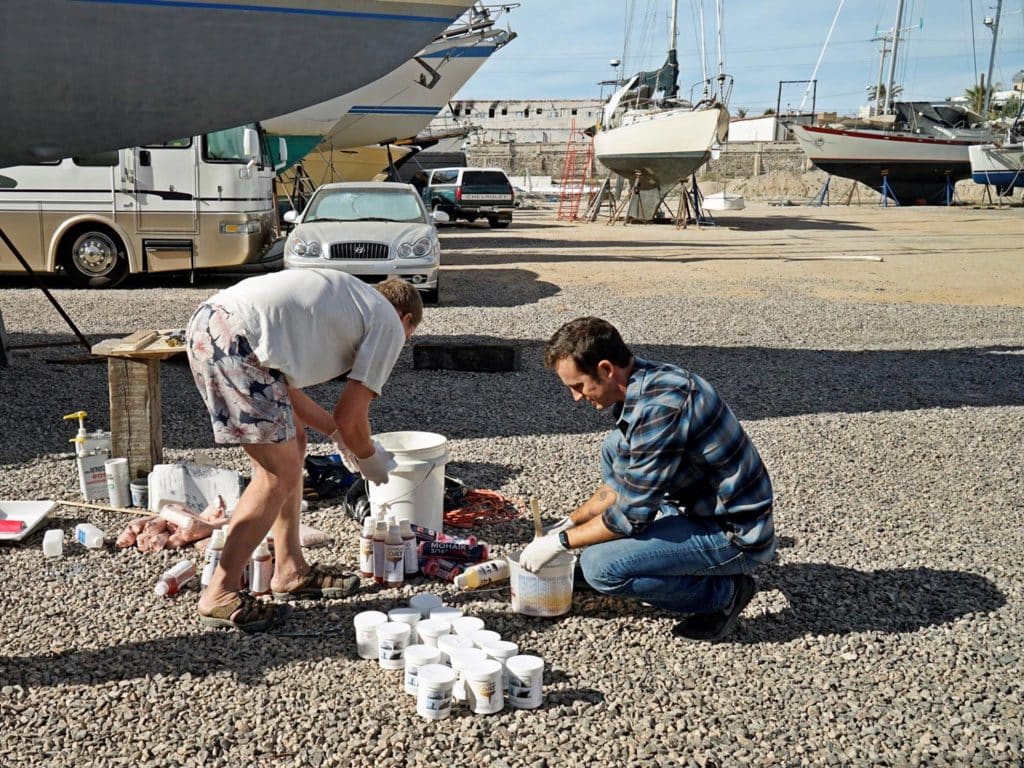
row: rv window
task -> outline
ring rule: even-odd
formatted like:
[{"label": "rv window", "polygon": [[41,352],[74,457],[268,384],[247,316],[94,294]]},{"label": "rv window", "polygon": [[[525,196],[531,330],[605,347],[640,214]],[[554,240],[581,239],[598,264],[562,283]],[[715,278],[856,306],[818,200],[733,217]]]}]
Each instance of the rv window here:
[{"label": "rv window", "polygon": [[86,167],[113,167],[118,165],[119,157],[118,150],[98,153],[72,158],[75,165]]},{"label": "rv window", "polygon": [[144,148],[149,148],[154,149],[163,148],[172,149],[187,148],[191,146],[192,142],[192,138],[183,138],[161,143],[144,145]]},{"label": "rv window", "polygon": [[239,162],[244,163],[248,161],[244,153],[244,129],[255,127],[250,125],[205,134],[203,142],[204,148],[204,159],[213,162]]}]

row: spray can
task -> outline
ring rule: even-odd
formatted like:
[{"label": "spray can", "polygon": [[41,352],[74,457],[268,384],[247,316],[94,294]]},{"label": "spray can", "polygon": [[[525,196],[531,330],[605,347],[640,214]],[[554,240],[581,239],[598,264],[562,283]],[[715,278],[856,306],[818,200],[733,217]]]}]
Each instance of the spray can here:
[{"label": "spray can", "polygon": [[426,575],[451,582],[462,572],[462,565],[439,557],[431,557],[420,562],[421,571]]},{"label": "spray can", "polygon": [[463,590],[470,590],[507,580],[511,577],[507,560],[492,560],[468,568],[454,579],[455,586]]},{"label": "spray can", "polygon": [[395,524],[389,526],[385,547],[385,582],[388,587],[399,587],[403,585],[405,572],[404,563],[404,543],[401,536],[399,525]]},{"label": "spray can", "polygon": [[74,538],[77,542],[90,549],[99,549],[104,545],[105,537],[103,531],[96,526],[88,523],[77,524],[74,530]]},{"label": "spray can", "polygon": [[111,433],[99,430],[91,433],[85,428],[85,420],[88,414],[83,410],[63,416],[64,420],[78,419],[79,427],[76,437],[69,439],[75,445],[76,461],[83,500],[88,501],[107,498],[107,482],[104,464],[111,454]]},{"label": "spray can", "polygon": [[204,587],[208,586],[219,563],[226,539],[226,532],[222,529],[215,529],[212,534],[210,544],[207,550],[207,561],[204,567],[201,578],[201,585]]},{"label": "spray can", "polygon": [[369,516],[364,519],[359,544],[359,572],[361,577],[370,578],[374,576],[374,547],[375,520]]},{"label": "spray can", "polygon": [[381,584],[384,583],[385,569],[385,551],[388,532],[388,524],[383,520],[377,520],[375,524],[375,530],[373,540],[373,576],[375,583]]},{"label": "spray can", "polygon": [[450,542],[462,542],[474,546],[477,542],[477,538],[471,535],[463,539],[447,535],[440,531],[436,531],[416,524],[411,524],[411,528],[417,540],[422,542],[427,541]]},{"label": "spray can", "polygon": [[471,544],[460,542],[425,541],[419,545],[419,556],[423,558],[438,557],[461,562],[470,562],[477,563],[488,560],[487,546],[482,544]]},{"label": "spray can", "polygon": [[253,554],[251,561],[250,592],[255,596],[269,595],[272,572],[272,560],[267,542],[265,538],[259,545]]},{"label": "spray can", "polygon": [[418,571],[418,556],[417,541],[409,520],[403,517],[400,521],[400,531],[404,549],[404,571],[406,576],[415,575]]},{"label": "spray can", "polygon": [[183,585],[195,576],[195,567],[189,560],[182,560],[162,574],[155,586],[154,593],[158,596],[172,596],[178,593]]}]

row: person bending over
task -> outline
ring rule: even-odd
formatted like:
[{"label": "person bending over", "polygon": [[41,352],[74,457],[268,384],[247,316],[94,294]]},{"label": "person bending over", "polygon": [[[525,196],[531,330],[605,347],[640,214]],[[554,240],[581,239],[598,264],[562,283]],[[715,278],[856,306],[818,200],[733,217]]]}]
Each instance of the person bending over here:
[{"label": "person bending over", "polygon": [[[344,597],[358,590],[358,576],[306,562],[299,544],[299,524],[306,425],[331,437],[341,454],[356,464],[368,481],[385,483],[394,458],[372,439],[367,409],[381,392],[404,345],[422,320],[423,304],[415,287],[394,277],[373,287],[338,271],[313,269],[280,272],[248,278],[212,296],[195,311],[186,332],[188,359],[198,390],[208,408],[217,444],[240,444],[252,462],[252,478],[232,515],[230,531],[219,564],[197,607],[202,624],[253,631],[265,630],[286,613],[273,604],[261,602],[239,588],[245,565],[266,533],[272,532],[276,558],[271,587],[275,599]],[[301,390],[344,375],[348,378],[331,413],[321,407]]]},{"label": "person bending over", "polygon": [[675,636],[694,641],[718,641],[726,635],[757,590],[751,571],[775,557],[776,545],[772,510],[773,494],[770,478],[753,443],[713,386],[702,378],[679,367],[634,357],[615,327],[601,318],[583,317],[564,324],[546,344],[545,363],[569,389],[575,401],[585,400],[599,410],[610,410],[616,424],[602,444],[600,459],[604,483],[593,496],[524,550],[519,564],[535,572],[560,552],[583,547],[580,563],[584,578],[597,592],[635,599],[688,616],[673,629]]}]

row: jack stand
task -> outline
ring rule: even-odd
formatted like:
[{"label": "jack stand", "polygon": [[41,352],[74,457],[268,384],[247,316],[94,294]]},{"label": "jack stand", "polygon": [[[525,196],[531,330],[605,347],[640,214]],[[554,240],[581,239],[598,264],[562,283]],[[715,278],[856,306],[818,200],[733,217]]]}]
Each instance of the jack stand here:
[{"label": "jack stand", "polygon": [[830,200],[829,196],[830,188],[831,175],[828,175],[821,189],[815,199],[807,204],[809,207],[821,207],[830,205]]},{"label": "jack stand", "polygon": [[952,181],[950,171],[945,171],[945,203],[947,207],[949,207],[960,201],[956,194],[955,187],[955,182]]},{"label": "jack stand", "polygon": [[888,172],[883,170],[882,177],[882,182],[881,193],[882,197],[879,205],[883,207],[888,207],[890,198],[896,207],[902,206],[901,205],[888,183]]},{"label": "jack stand", "polygon": [[691,178],[691,191],[693,215],[694,222],[699,226],[716,226],[716,223],[710,213],[704,210],[702,205],[703,195],[698,186],[695,174]]}]

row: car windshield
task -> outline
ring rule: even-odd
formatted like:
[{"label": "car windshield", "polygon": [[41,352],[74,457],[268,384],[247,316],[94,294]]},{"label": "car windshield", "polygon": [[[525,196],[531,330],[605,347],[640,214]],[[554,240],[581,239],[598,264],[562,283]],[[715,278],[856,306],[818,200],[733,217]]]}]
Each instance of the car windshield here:
[{"label": "car windshield", "polygon": [[423,212],[418,199],[412,192],[404,189],[394,190],[358,190],[335,189],[324,190],[311,201],[309,210],[302,220],[306,223],[323,220],[348,222],[357,221],[375,221],[424,222]]}]

